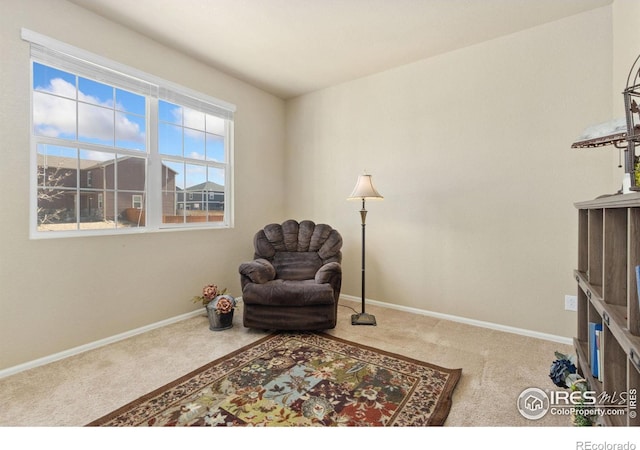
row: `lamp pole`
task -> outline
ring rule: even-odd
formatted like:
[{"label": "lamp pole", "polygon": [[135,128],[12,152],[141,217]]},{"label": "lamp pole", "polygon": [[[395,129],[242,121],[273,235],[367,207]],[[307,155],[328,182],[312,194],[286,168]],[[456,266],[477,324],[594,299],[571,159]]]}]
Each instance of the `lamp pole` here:
[{"label": "lamp pole", "polygon": [[[362,239],[361,258],[361,286],[362,314],[365,314],[365,230],[366,224],[365,224],[367,212],[365,208],[365,198],[362,198],[362,209],[360,210],[361,220]],[[375,317],[374,320],[375,323]]]},{"label": "lamp pole", "polygon": [[360,210],[361,220],[362,240],[361,257],[362,255],[361,268],[361,313],[353,314],[351,318],[352,320],[352,325],[377,325],[375,316],[365,312],[365,234],[367,210],[365,208],[365,197],[362,197],[362,209]]}]

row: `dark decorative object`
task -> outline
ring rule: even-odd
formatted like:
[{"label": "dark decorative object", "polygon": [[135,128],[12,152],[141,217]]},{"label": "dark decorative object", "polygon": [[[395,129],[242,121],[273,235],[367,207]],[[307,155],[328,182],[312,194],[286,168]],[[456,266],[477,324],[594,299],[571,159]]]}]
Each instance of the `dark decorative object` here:
[{"label": "dark decorative object", "polygon": [[550,370],[550,377],[555,385],[562,388],[567,388],[569,387],[566,382],[570,375],[576,373],[576,367],[573,362],[570,361],[567,356],[562,354],[556,353],[556,360],[552,364]]},{"label": "dark decorative object", "polygon": [[576,426],[593,426],[593,415],[585,404],[583,396],[588,387],[587,381],[578,374],[575,362],[575,358],[573,355],[569,356],[556,351],[555,354],[556,359],[552,363],[549,376],[555,385],[564,389],[568,389],[573,392],[580,392],[580,399],[575,406],[575,410],[572,414],[572,423]]}]

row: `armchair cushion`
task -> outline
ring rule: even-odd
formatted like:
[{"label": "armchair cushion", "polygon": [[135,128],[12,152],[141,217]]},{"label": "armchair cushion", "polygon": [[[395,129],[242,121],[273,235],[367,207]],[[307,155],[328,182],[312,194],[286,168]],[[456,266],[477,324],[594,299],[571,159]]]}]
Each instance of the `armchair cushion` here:
[{"label": "armchair cushion", "polygon": [[318,284],[313,280],[297,281],[276,279],[264,284],[248,284],[243,291],[243,300],[246,304],[255,305],[283,306],[288,307],[294,306],[299,307],[318,305],[333,305],[334,301],[333,290],[330,284]]},{"label": "armchair cushion", "polygon": [[273,264],[277,278],[289,280],[304,280],[313,279],[316,273],[322,265],[322,261],[317,252],[277,252],[273,259]]}]

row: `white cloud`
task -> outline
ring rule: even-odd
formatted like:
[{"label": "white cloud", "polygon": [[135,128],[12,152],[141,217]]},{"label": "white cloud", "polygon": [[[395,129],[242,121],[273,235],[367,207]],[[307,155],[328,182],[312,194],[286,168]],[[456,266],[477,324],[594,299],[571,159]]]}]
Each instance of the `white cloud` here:
[{"label": "white cloud", "polygon": [[[184,126],[189,128],[204,131],[206,127],[206,132],[220,135],[224,135],[225,127],[225,123],[224,119],[185,107],[183,107],[184,121]],[[179,107],[172,110],[172,114],[175,118],[177,123],[181,123],[181,111]]]},{"label": "white cloud", "polygon": [[205,117],[204,113],[188,108],[184,107],[184,126],[187,127],[199,130],[205,130]]},{"label": "white cloud", "polygon": [[[52,79],[49,86],[33,93],[33,119],[36,132],[42,135],[51,136],[76,135],[76,115],[75,86],[60,78]],[[131,121],[125,114],[117,113],[114,119],[113,100],[103,101],[79,91],[78,100],[91,104],[80,103],[78,107],[78,117],[77,124],[80,136],[86,138],[112,142],[114,138],[114,125],[117,132],[117,139],[145,143],[145,134],[137,123]]]},{"label": "white cloud", "polygon": [[140,128],[138,124],[129,120],[125,114],[121,113],[116,113],[116,138],[119,140],[125,140],[129,141],[138,142],[144,145],[145,139],[145,134]]},{"label": "white cloud", "polygon": [[47,136],[59,136],[64,134],[68,135],[70,134],[75,135],[76,131],[76,103],[71,100],[41,93],[42,92],[34,92],[33,97],[33,119],[35,128],[37,133]]},{"label": "white cloud", "polygon": [[109,142],[113,142],[114,136],[114,111],[103,108],[93,105],[89,105],[82,103],[78,103],[78,131],[79,137],[88,138],[95,138]]},{"label": "white cloud", "polygon": [[190,158],[199,160],[203,160],[205,159],[203,154],[198,152],[192,152],[186,156],[188,156]]}]

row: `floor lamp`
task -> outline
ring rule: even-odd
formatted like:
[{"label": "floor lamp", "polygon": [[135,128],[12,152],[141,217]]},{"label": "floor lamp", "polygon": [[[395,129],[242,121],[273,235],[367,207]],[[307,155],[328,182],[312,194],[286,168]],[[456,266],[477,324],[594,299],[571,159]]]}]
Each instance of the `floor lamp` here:
[{"label": "floor lamp", "polygon": [[360,210],[362,235],[362,251],[361,274],[361,286],[362,306],[361,313],[356,313],[351,316],[352,325],[376,325],[376,321],[375,316],[365,312],[365,223],[367,211],[365,208],[365,199],[381,199],[383,198],[372,185],[371,175],[365,174],[359,176],[355,188],[348,199],[353,200],[362,200],[362,209]]}]

